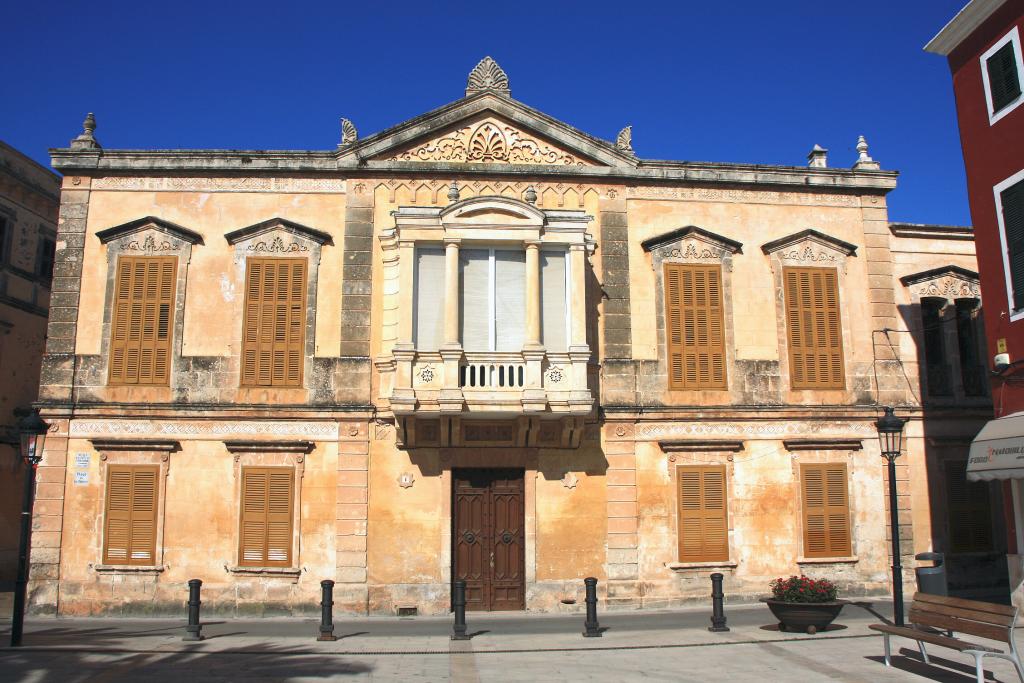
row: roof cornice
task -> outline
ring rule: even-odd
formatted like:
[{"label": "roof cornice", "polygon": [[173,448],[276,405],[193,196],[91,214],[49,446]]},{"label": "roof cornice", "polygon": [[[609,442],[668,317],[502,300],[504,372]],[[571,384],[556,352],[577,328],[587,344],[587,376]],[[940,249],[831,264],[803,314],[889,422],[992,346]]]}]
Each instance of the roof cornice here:
[{"label": "roof cornice", "polygon": [[972,0],[955,15],[923,48],[927,52],[947,56],[959,45],[993,13],[1004,4],[1007,0]]}]

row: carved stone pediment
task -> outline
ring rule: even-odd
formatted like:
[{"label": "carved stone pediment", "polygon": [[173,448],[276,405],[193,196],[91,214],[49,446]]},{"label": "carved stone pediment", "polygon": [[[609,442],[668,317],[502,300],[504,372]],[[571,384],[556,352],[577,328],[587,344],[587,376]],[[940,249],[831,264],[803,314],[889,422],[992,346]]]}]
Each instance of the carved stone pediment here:
[{"label": "carved stone pediment", "polygon": [[955,265],[950,265],[901,277],[900,281],[909,288],[913,297],[917,299],[935,297],[952,300],[964,298],[981,298],[979,277],[978,273]]},{"label": "carved stone pediment", "polygon": [[203,244],[202,235],[166,220],[152,216],[148,216],[99,231],[95,235],[105,244],[118,240],[123,250],[149,254],[158,254],[162,252],[173,252],[186,245]]},{"label": "carved stone pediment", "polygon": [[246,247],[248,252],[273,253],[297,253],[309,251],[309,243],[317,245],[332,244],[331,235],[279,217],[268,220],[224,234],[228,244],[234,245],[244,241],[249,243]]},{"label": "carved stone pediment", "polygon": [[733,254],[742,252],[742,244],[738,242],[695,226],[686,226],[649,239],[642,242],[641,246],[658,260],[670,259],[689,262],[720,261]]},{"label": "carved stone pediment", "polygon": [[571,166],[593,166],[592,162],[575,153],[541,138],[535,134],[494,116],[485,116],[461,124],[457,127],[394,152],[387,159],[391,161],[517,164]]},{"label": "carved stone pediment", "polygon": [[786,265],[807,266],[844,266],[846,257],[856,255],[857,246],[813,229],[807,229],[762,245],[762,251],[777,258]]}]

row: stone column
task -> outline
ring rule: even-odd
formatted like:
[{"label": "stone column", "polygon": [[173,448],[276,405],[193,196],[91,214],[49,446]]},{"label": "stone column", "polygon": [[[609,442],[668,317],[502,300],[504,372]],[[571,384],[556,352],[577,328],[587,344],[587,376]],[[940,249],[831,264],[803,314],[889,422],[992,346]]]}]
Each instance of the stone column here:
[{"label": "stone column", "polygon": [[463,395],[459,383],[459,368],[462,357],[462,348],[459,338],[459,317],[460,307],[459,284],[459,252],[460,240],[452,238],[445,238],[445,289],[444,312],[444,342],[441,346],[440,353],[443,363],[443,385],[438,397],[440,412],[461,413],[463,406]]},{"label": "stone column", "polygon": [[529,241],[525,242],[526,252],[525,268],[526,272],[525,295],[526,299],[525,304],[526,317],[525,326],[525,348],[535,348],[541,346],[541,290],[539,252],[540,242],[536,241]]},{"label": "stone column", "polygon": [[341,334],[340,355],[336,380],[336,398],[339,403],[366,406],[371,400],[370,325],[371,321],[373,212],[374,200],[372,189],[362,182],[351,185],[353,191],[346,195],[344,238],[344,262],[342,270]]},{"label": "stone column", "polygon": [[459,255],[460,239],[445,239],[445,280],[444,321],[444,346],[458,346],[460,342],[459,337],[459,312],[460,308],[459,285]]}]

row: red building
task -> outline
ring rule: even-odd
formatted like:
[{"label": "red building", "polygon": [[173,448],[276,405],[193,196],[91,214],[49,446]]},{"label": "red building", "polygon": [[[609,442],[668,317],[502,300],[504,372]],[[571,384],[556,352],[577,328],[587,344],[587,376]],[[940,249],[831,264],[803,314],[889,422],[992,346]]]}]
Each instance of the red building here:
[{"label": "red building", "polygon": [[1024,525],[1022,487],[1024,476],[1024,91],[1024,64],[1021,35],[1024,31],[1024,0],[972,0],[927,45],[924,50],[946,56],[951,70],[968,185],[970,209],[975,232],[993,398],[996,419],[984,427],[972,445],[967,475],[971,481],[1003,481],[1008,532],[1009,572],[1014,603],[1024,604]]}]

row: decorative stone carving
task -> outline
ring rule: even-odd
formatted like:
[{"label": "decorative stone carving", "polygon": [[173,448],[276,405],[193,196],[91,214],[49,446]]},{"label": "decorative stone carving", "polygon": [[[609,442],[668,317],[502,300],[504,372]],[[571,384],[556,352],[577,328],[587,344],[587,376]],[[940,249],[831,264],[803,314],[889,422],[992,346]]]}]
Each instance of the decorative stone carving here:
[{"label": "decorative stone carving", "polygon": [[769,191],[760,191],[733,189],[670,187],[664,186],[635,186],[627,188],[627,197],[631,198],[718,202],[761,204],[806,205],[817,205],[855,207],[860,206],[860,198],[854,195],[847,195]]},{"label": "decorative stone carving", "polygon": [[616,147],[620,150],[629,153],[633,153],[634,151],[631,144],[632,136],[631,130],[632,126],[628,125],[618,133],[616,141]]},{"label": "decorative stone carving", "polygon": [[353,123],[348,119],[342,117],[341,122],[342,133],[341,146],[345,146],[355,143],[358,137],[358,133]]},{"label": "decorative stone carving", "polygon": [[871,435],[876,433],[872,422],[823,424],[814,422],[790,422],[780,423],[774,422],[744,423],[722,422],[690,423],[646,423],[639,426],[639,437],[646,440],[656,440],[677,437],[716,437],[733,436],[778,438],[787,436],[829,435],[838,438],[860,438],[852,435]]},{"label": "decorative stone carving", "polygon": [[510,87],[507,75],[504,71],[490,56],[486,56],[473,68],[468,77],[466,92],[467,97],[480,92],[487,91],[508,97],[510,93]]},{"label": "decorative stone carving", "polygon": [[413,473],[409,472],[403,472],[398,476],[397,481],[399,486],[406,489],[412,487],[414,483],[415,478]]},{"label": "decorative stone carving", "polygon": [[247,247],[247,251],[257,253],[297,253],[309,251],[308,247],[295,241],[285,244],[281,237],[275,237],[270,242],[262,241],[251,244]]},{"label": "decorative stone carving", "polygon": [[140,177],[110,176],[92,180],[92,189],[134,191],[186,191],[209,192],[336,193],[345,192],[346,180],[331,178],[271,178],[249,177],[227,178],[192,177]]},{"label": "decorative stone carving", "polygon": [[565,474],[561,480],[563,486],[568,489],[574,489],[578,484],[578,479],[577,475],[573,472],[570,471]]},{"label": "decorative stone carving", "polygon": [[868,151],[868,144],[864,136],[860,134],[856,147],[858,154],[858,158],[854,166],[855,170],[878,170],[880,167],[879,163],[869,156]]},{"label": "decorative stone carving", "polygon": [[778,253],[780,258],[802,264],[813,263],[834,263],[838,260],[836,254],[827,252],[823,248],[816,251],[809,245],[807,245],[802,248],[796,248]]},{"label": "decorative stone carving", "polygon": [[76,438],[100,436],[140,436],[150,438],[161,436],[172,436],[180,438],[209,438],[241,436],[271,436],[329,440],[338,438],[338,424],[331,422],[282,422],[244,421],[176,422],[153,420],[87,420],[72,420],[69,430],[69,435]]},{"label": "decorative stone carving", "polygon": [[394,161],[496,163],[577,166],[585,166],[584,162],[571,153],[539,141],[525,132],[494,118],[486,118],[480,122],[462,127],[395,155],[389,159]]},{"label": "decorative stone carving", "polygon": [[547,370],[546,375],[547,382],[551,384],[557,384],[563,381],[564,377],[564,372],[562,368],[557,366],[553,366]]},{"label": "decorative stone carving", "polygon": [[89,112],[83,122],[83,132],[71,141],[70,145],[73,150],[101,149],[101,146],[95,138],[94,133],[96,126],[96,120],[94,114]]},{"label": "decorative stone carving", "polygon": [[420,381],[424,383],[428,384],[434,381],[435,377],[434,371],[432,367],[428,365],[421,368],[418,374]]},{"label": "decorative stone carving", "polygon": [[689,240],[674,247],[665,247],[658,250],[658,255],[662,258],[671,258],[693,260],[721,260],[726,254],[727,250],[710,247],[695,240]]},{"label": "decorative stone carving", "polygon": [[981,298],[980,287],[978,283],[952,276],[947,276],[923,283],[912,291],[918,298],[931,297],[939,297],[953,300],[961,298]]},{"label": "decorative stone carving", "polygon": [[176,251],[179,247],[166,240],[156,241],[154,234],[147,234],[141,243],[137,240],[130,241],[124,245],[123,250],[128,251],[135,251],[149,254],[161,252],[171,252]]},{"label": "decorative stone carving", "polygon": [[378,441],[390,441],[394,435],[394,425],[387,420],[377,419],[375,422],[375,429],[374,438]]}]

